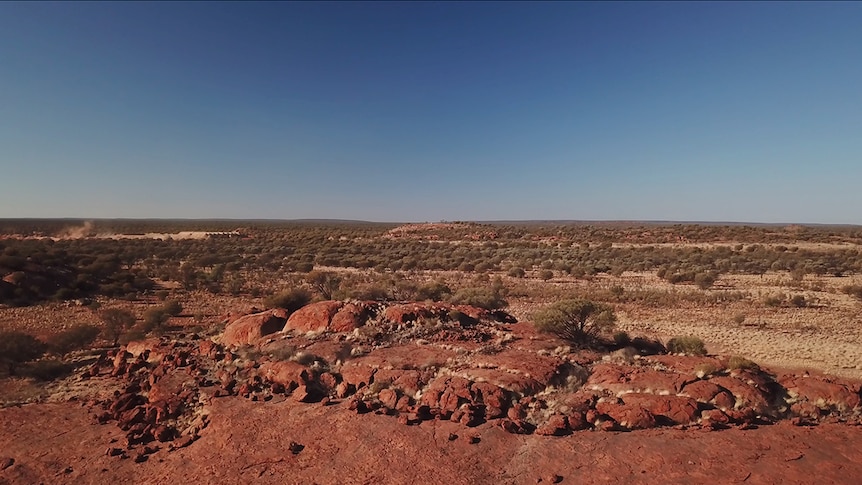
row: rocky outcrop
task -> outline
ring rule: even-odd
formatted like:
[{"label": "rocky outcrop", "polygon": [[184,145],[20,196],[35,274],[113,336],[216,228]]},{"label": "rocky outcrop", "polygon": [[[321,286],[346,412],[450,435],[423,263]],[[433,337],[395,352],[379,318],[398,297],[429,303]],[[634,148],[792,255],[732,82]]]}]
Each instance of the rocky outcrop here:
[{"label": "rocky outcrop", "polygon": [[287,315],[287,311],[282,309],[275,309],[244,316],[228,324],[221,338],[221,342],[227,346],[237,346],[250,345],[256,343],[261,337],[275,333],[283,329],[285,324],[288,320]]},{"label": "rocky outcrop", "polygon": [[[468,428],[495,426],[511,433],[562,436],[583,430],[631,431],[667,426],[708,431],[788,421],[798,424],[815,424],[825,421],[858,421],[862,415],[860,384],[824,376],[786,374],[777,378],[760,368],[729,369],[725,360],[713,357],[669,356],[636,356],[620,364],[605,360],[599,351],[573,349],[525,324],[502,326],[463,312],[466,324],[449,307],[426,304],[399,305],[387,316],[376,304],[357,302],[320,302],[306,307],[286,321],[295,331],[259,342],[285,314],[269,311],[241,317],[231,324],[220,341],[261,344],[253,349],[232,348],[195,335],[179,341],[153,339],[136,343],[104,356],[81,374],[81,379],[104,379],[118,384],[114,396],[89,403],[99,423],[115,423],[125,434],[125,441],[113,446],[111,453],[141,460],[164,449],[176,449],[191,445],[208,426],[207,406],[215,400],[241,398],[261,403],[284,401],[341,407],[342,412],[387,414],[405,426],[439,419]],[[420,325],[426,310],[438,320],[434,325]],[[377,325],[373,332],[349,332],[367,325]]]},{"label": "rocky outcrop", "polygon": [[811,418],[818,418],[824,415],[835,414],[843,416],[860,414],[860,407],[862,403],[860,396],[860,383],[843,382],[837,379],[828,377],[822,378],[810,376],[786,375],[779,379],[780,384],[786,389],[787,400],[791,405],[791,410],[800,417]]},{"label": "rocky outcrop", "polygon": [[384,318],[393,323],[399,324],[418,323],[425,319],[436,319],[449,320],[449,316],[452,306],[445,303],[437,303],[433,304],[423,303],[407,303],[387,307],[384,312]]}]

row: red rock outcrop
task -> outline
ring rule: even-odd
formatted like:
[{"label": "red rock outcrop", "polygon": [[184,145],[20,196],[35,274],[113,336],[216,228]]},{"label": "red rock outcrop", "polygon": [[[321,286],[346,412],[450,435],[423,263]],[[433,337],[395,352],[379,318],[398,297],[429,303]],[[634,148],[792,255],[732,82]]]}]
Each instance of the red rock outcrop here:
[{"label": "red rock outcrop", "polygon": [[596,405],[595,409],[598,413],[609,416],[612,419],[620,426],[626,429],[633,430],[654,428],[657,424],[654,416],[647,410],[636,404],[629,404],[613,402],[601,402]]},{"label": "red rock outcrop", "polygon": [[221,342],[227,346],[237,346],[250,345],[256,343],[261,337],[281,331],[288,319],[286,310],[280,309],[275,309],[244,316],[228,324],[221,338]]},{"label": "red rock outcrop", "polygon": [[670,371],[661,371],[649,368],[610,364],[600,364],[593,367],[592,373],[587,381],[587,386],[591,389],[608,391],[617,394],[632,392],[643,392],[657,394],[678,394],[686,384],[694,380],[694,376],[685,375]]},{"label": "red rock outcrop", "polygon": [[389,306],[384,312],[384,318],[390,322],[399,324],[414,323],[419,321],[424,318],[433,319],[439,318],[448,320],[450,311],[452,306],[445,303],[418,303],[417,302]]},{"label": "red rock outcrop", "polygon": [[376,315],[378,308],[378,304],[374,302],[351,302],[343,305],[331,319],[327,327],[330,330],[336,332],[350,332],[357,328],[364,326],[369,319]]},{"label": "red rock outcrop", "polygon": [[373,301],[361,302],[322,301],[307,305],[294,313],[288,320],[283,330],[295,330],[301,332],[319,332],[323,331],[340,332],[350,332],[365,325],[371,319],[375,317],[381,310],[382,304]]},{"label": "red rock outcrop", "polygon": [[693,399],[687,397],[631,393],[623,396],[623,403],[638,406],[646,410],[653,416],[663,418],[671,424],[689,424],[696,421],[700,416],[697,404]]},{"label": "red rock outcrop", "polygon": [[860,384],[845,382],[835,378],[823,378],[812,376],[796,376],[790,375],[779,379],[779,383],[787,390],[788,397],[795,402],[806,402],[812,404],[818,408],[827,411],[833,410],[842,413],[851,413],[859,410],[861,404],[860,399]]}]

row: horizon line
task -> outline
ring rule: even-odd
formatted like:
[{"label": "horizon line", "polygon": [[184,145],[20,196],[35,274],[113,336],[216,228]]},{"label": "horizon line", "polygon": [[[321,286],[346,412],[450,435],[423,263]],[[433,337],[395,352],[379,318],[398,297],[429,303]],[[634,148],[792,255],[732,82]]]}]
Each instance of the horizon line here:
[{"label": "horizon line", "polygon": [[214,217],[200,218],[140,217],[2,217],[0,221],[70,221],[91,222],[104,221],[173,222],[269,222],[302,223],[314,222],[325,223],[382,224],[419,224],[464,223],[502,225],[569,224],[614,224],[675,225],[750,226],[808,226],[831,227],[858,227],[862,228],[862,224],[844,223],[732,221],[714,221],[647,219],[642,220],[634,219],[505,219],[480,220],[460,219],[430,221],[426,220],[400,221],[381,221],[354,219],[324,218],[298,218],[290,219],[268,218],[224,218]]}]

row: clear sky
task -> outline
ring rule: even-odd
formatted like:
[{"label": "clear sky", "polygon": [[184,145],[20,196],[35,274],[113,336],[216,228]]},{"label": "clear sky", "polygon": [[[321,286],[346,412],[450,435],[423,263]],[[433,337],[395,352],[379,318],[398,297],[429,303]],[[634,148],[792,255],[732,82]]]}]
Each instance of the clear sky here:
[{"label": "clear sky", "polygon": [[396,221],[556,219],[862,223],[862,2],[578,3],[278,3],[172,2],[0,3],[0,217],[331,218]]}]

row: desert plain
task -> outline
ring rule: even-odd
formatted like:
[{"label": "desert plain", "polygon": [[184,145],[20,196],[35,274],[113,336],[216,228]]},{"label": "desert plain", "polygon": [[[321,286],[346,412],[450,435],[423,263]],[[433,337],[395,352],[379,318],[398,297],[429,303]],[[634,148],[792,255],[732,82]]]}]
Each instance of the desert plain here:
[{"label": "desert plain", "polygon": [[[0,330],[3,334],[0,379],[0,483],[364,483],[857,483],[862,475],[862,393],[862,229],[852,226],[804,226],[570,222],[377,224],[346,221],[92,221],[0,220]],[[578,307],[579,317],[560,311]]]}]

